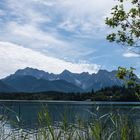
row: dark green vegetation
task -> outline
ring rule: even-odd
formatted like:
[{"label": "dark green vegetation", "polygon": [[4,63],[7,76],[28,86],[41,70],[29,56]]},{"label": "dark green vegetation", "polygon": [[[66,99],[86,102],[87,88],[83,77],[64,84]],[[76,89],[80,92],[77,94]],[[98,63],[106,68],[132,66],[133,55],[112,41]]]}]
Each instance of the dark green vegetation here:
[{"label": "dark green vegetation", "polygon": [[[108,40],[111,42],[115,41],[118,43],[120,43],[127,46],[131,46],[132,50],[135,51],[133,50],[140,52],[136,49],[139,49],[140,45],[139,42],[140,44],[140,1],[138,0],[118,0],[118,4],[113,7],[111,13],[111,17],[107,17],[106,20],[106,24],[110,27],[116,30],[112,33],[107,36],[107,40]],[[130,47],[129,48],[130,50]]]},{"label": "dark green vegetation", "polygon": [[104,88],[100,90],[95,92],[92,90],[91,92],[83,93],[65,93],[52,91],[48,92],[36,93],[0,93],[0,99],[3,100],[65,100],[82,101],[88,100],[95,101],[139,101],[139,97],[138,94],[140,94],[140,92],[136,94],[135,93],[135,89],[115,86],[112,87]]},{"label": "dark green vegetation", "polygon": [[127,88],[133,90],[133,93],[137,95],[138,97],[140,93],[140,81],[136,76],[134,72],[135,69],[131,67],[131,68],[127,70],[127,69],[123,67],[119,67],[118,70],[117,74],[118,78],[124,80],[125,82],[126,89]]}]

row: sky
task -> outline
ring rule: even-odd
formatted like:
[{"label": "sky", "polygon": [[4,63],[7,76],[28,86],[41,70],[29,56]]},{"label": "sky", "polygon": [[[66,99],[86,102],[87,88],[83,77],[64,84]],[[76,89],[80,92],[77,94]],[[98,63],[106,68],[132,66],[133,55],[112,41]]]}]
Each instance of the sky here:
[{"label": "sky", "polygon": [[106,26],[104,22],[106,17],[110,15],[110,9],[115,5],[116,1],[112,0],[0,0],[0,79],[14,72],[19,69],[22,69],[26,67],[30,67],[40,69],[51,73],[60,73],[66,69],[72,72],[77,73],[86,72],[93,73],[97,73],[99,69],[105,69],[109,71],[114,70],[118,68],[118,66],[130,67],[131,66],[137,69],[136,71],[137,75],[140,70],[140,60],[139,55],[133,53],[129,51],[124,47],[119,45],[115,43],[109,43],[106,39],[107,34],[111,33],[111,29]]}]

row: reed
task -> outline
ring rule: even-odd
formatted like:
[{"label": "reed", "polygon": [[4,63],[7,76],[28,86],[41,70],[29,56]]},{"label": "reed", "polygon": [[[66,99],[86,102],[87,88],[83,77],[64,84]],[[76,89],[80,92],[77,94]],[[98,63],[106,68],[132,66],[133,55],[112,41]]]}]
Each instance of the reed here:
[{"label": "reed", "polygon": [[[69,123],[67,113],[61,114],[62,118],[62,121],[58,122],[53,122],[53,119],[48,110],[49,109],[44,109],[38,113],[38,115],[39,125],[38,123],[39,128],[34,130],[25,130],[19,127],[19,129],[15,130],[9,129],[8,131],[6,125],[9,119],[5,116],[0,116],[0,140],[139,140],[140,138],[140,131],[138,127],[133,125],[133,121],[125,116],[126,115],[121,115],[119,112],[115,113],[110,112],[110,113],[99,116],[98,113],[99,108],[97,106],[97,114],[91,112],[91,121],[89,122],[85,121],[87,120],[83,120],[80,116],[76,118],[76,119],[73,123]],[[19,124],[20,120],[16,115],[17,121]]]}]

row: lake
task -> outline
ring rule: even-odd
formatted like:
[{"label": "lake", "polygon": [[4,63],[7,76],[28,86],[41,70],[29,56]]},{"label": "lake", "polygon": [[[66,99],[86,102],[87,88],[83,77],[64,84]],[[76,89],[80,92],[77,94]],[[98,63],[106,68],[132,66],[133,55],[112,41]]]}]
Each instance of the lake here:
[{"label": "lake", "polygon": [[11,129],[16,129],[19,127],[27,130],[30,129],[36,129],[41,126],[37,124],[39,124],[38,117],[38,113],[45,110],[48,110],[53,122],[54,123],[63,121],[63,114],[65,114],[69,123],[73,123],[73,122],[77,121],[77,118],[80,118],[85,121],[90,122],[93,116],[95,115],[100,117],[101,116],[110,113],[115,114],[119,113],[119,115],[122,115],[132,120],[134,124],[135,125],[136,125],[140,128],[140,103],[138,102],[88,102],[62,101],[0,101],[0,115],[4,115],[7,116],[7,126]]}]

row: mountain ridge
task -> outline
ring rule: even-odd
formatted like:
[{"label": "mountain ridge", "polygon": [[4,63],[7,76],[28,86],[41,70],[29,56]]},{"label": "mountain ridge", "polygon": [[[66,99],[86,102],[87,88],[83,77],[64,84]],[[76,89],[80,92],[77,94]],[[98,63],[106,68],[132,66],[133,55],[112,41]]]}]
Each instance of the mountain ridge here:
[{"label": "mountain ridge", "polygon": [[16,89],[7,84],[0,80],[0,92],[8,92],[6,93],[12,92],[16,92]]},{"label": "mountain ridge", "polygon": [[[13,74],[1,80],[4,82],[4,83],[9,85],[20,91],[18,88],[18,84],[21,83],[22,83],[19,87],[21,86],[22,88],[21,92],[29,86],[25,84],[27,83],[26,82],[30,85],[27,91],[25,90],[26,92],[31,90],[31,87],[34,86],[29,84],[31,83],[35,83],[33,92],[38,91],[44,91],[44,90],[48,91],[50,89],[55,91],[70,92],[88,92],[92,90],[94,90],[96,91],[101,89],[102,88],[114,86],[114,85],[121,86],[123,85],[123,82],[116,77],[116,72],[118,72],[114,70],[110,72],[106,70],[100,70],[96,73],[90,74],[87,72],[77,73],[73,73],[67,70],[65,70],[61,73],[60,74],[56,74],[45,72],[45,71],[27,67],[27,68],[18,70]],[[22,87],[22,85],[26,85],[25,87]],[[75,90],[70,90],[70,89],[74,89]],[[45,89],[45,85],[46,83],[46,87]],[[40,86],[39,88],[38,86],[39,84]],[[18,82],[15,81],[17,80]],[[10,79],[10,83],[9,81]],[[64,83],[65,81],[65,85]],[[36,84],[36,88],[35,86]],[[50,88],[49,86],[50,84]],[[63,88],[62,86],[63,84]],[[41,89],[42,86],[42,90]]]},{"label": "mountain ridge", "polygon": [[67,92],[73,92],[75,91],[82,92],[82,89],[81,89],[70,83],[66,81],[62,80],[49,81],[44,79],[38,79],[32,76],[26,76],[16,75],[15,77],[11,76],[7,77],[9,78],[3,79],[3,82],[11,86],[12,87],[14,87],[19,92],[32,92],[30,93],[37,92],[45,92],[50,91]]}]

